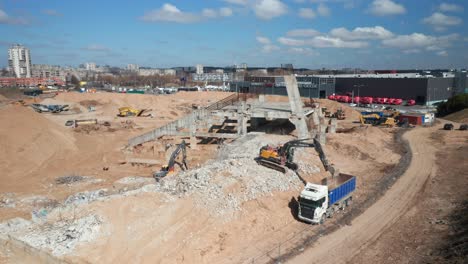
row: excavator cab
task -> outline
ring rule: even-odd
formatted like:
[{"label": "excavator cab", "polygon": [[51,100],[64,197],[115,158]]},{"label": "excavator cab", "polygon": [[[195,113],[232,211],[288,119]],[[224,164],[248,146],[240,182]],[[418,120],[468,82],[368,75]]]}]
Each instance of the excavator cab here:
[{"label": "excavator cab", "polygon": [[298,165],[294,161],[294,148],[299,147],[314,147],[315,144],[303,142],[310,139],[304,139],[302,140],[293,140],[281,145],[274,147],[268,145],[261,147],[259,155],[256,159],[257,163],[261,165],[281,172],[286,173],[288,168],[294,171],[298,169]]}]

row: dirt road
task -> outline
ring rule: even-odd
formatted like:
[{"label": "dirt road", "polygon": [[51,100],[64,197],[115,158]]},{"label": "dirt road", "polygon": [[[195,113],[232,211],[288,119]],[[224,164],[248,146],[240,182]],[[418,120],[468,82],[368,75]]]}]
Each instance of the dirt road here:
[{"label": "dirt road", "polygon": [[372,206],[361,215],[354,219],[350,226],[345,226],[333,233],[318,240],[314,246],[308,249],[302,254],[290,260],[290,263],[345,263],[375,240],[388,228],[400,218],[417,198],[433,171],[434,158],[436,149],[429,142],[429,135],[437,128],[417,128],[405,134],[404,138],[408,140],[413,154],[412,161],[408,169],[386,194]]}]

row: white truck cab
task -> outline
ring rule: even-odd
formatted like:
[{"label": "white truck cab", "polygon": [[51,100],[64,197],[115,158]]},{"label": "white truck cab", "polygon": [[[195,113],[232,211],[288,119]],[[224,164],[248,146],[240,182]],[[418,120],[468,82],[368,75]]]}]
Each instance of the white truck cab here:
[{"label": "white truck cab", "polygon": [[316,224],[323,223],[324,219],[325,219],[328,206],[328,186],[309,183],[307,183],[305,187],[302,191],[299,197],[299,201],[298,216],[301,220],[312,223]]}]

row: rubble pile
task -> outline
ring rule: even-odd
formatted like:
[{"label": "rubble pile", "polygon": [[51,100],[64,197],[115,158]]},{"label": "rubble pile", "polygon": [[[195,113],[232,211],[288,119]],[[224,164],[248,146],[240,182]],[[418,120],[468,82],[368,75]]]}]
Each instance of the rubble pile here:
[{"label": "rubble pile", "polygon": [[35,248],[51,250],[52,254],[56,256],[60,256],[72,252],[77,244],[81,242],[87,242],[96,238],[99,232],[102,221],[97,215],[89,215],[83,218],[62,220],[52,223],[46,223],[41,225],[33,224],[29,221],[20,218],[12,219],[6,222],[0,224],[0,234],[7,234],[30,245]]},{"label": "rubble pile", "polygon": [[261,139],[254,134],[250,134],[244,138],[227,145],[223,146],[217,159],[210,162],[201,168],[189,171],[179,173],[176,177],[168,177],[163,179],[158,187],[161,191],[180,196],[193,195],[196,204],[205,207],[208,211],[217,215],[222,215],[239,210],[242,203],[251,200],[270,194],[271,196],[274,191],[285,191],[292,188],[299,189],[302,183],[294,172],[288,171],[286,174],[258,165],[254,159],[258,154],[259,149],[264,145],[269,144],[277,144],[285,140],[272,138],[265,139]]}]

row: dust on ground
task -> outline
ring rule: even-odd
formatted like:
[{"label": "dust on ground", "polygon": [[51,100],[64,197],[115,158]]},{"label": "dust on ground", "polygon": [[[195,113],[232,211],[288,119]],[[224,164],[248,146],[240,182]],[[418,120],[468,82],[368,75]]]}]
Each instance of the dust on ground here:
[{"label": "dust on ground", "polygon": [[468,123],[468,108],[466,108],[462,110],[448,115],[443,117],[443,119],[459,123],[466,124]]},{"label": "dust on ground", "polygon": [[[45,103],[68,103],[79,108],[80,112],[60,115],[40,114],[23,107],[13,106],[0,110],[0,120],[6,120],[13,128],[17,119],[26,120],[11,132],[25,133],[20,145],[15,137],[10,138],[11,142],[0,142],[11,148],[13,157],[21,147],[27,147],[32,165],[22,168],[22,159],[8,158],[16,163],[4,169],[11,169],[10,180],[22,174],[25,179],[1,187],[2,196],[0,210],[4,219],[20,216],[32,220],[14,230],[8,229],[4,232],[63,258],[101,263],[116,262],[227,262],[236,263],[246,261],[270,249],[289,235],[312,227],[295,219],[294,201],[302,187],[302,181],[292,172],[284,174],[257,165],[254,160],[261,146],[268,144],[281,144],[293,138],[289,136],[251,134],[242,139],[220,145],[199,145],[197,150],[189,149],[189,170],[170,175],[158,183],[146,181],[157,167],[135,166],[124,161],[129,157],[158,159],[163,165],[173,146],[182,140],[177,138],[164,138],[153,143],[147,143],[130,153],[122,150],[128,138],[169,122],[189,111],[193,103],[205,105],[216,98],[222,99],[228,93],[180,93],[168,96],[63,93],[53,99],[47,99]],[[395,130],[356,125],[352,117],[338,123],[342,127],[357,127],[349,132],[330,135],[325,150],[329,159],[340,171],[356,175],[358,179],[357,201],[365,199],[368,192],[400,158],[399,150],[393,146]],[[326,174],[314,149],[300,149],[296,153],[300,176],[309,181],[318,183]],[[98,129],[89,133],[82,133],[63,127],[64,122],[69,119],[84,119],[97,118],[111,123],[111,129],[124,120],[132,120],[136,124],[130,128],[111,131]],[[117,109],[123,106],[151,109],[155,112],[155,118],[116,118]],[[39,237],[51,237],[55,244],[53,249]],[[97,228],[88,231],[81,223],[89,222]],[[55,148],[47,155],[42,155],[42,148]],[[49,134],[49,129],[59,130],[60,137]],[[73,251],[53,251],[66,247]],[[89,112],[90,100],[95,108]],[[33,130],[34,125],[44,130]]]},{"label": "dust on ground", "polygon": [[377,241],[364,250],[350,261],[357,263],[466,263],[466,257],[468,253],[468,238],[467,234],[468,212],[468,179],[466,175],[467,168],[466,158],[468,154],[468,133],[464,131],[448,131],[438,130],[431,135],[433,144],[437,147],[436,162],[437,167],[431,175],[422,192],[415,203],[396,223],[377,239]]}]

